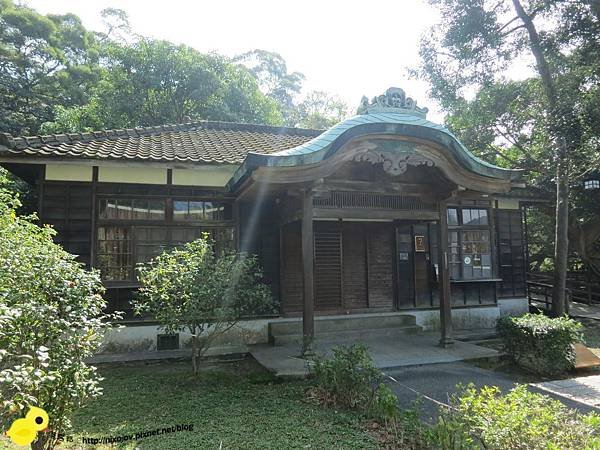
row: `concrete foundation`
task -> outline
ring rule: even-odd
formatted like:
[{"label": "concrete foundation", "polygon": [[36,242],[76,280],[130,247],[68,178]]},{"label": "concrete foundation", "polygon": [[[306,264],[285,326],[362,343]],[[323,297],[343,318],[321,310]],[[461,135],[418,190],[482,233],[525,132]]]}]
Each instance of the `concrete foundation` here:
[{"label": "concrete foundation", "polygon": [[[528,303],[526,298],[515,298],[511,299],[499,299],[497,305],[466,308],[457,308],[452,310],[452,322],[454,330],[473,330],[493,329],[498,318],[507,315],[519,315],[528,311]],[[273,325],[297,321],[301,319],[277,318],[247,320],[241,322],[226,334],[217,340],[209,353],[213,355],[237,353],[246,353],[249,345],[269,343],[269,324]],[[114,328],[107,333],[100,354],[116,354],[136,352],[149,352],[156,351],[157,335],[164,333],[155,325],[139,325],[135,324]],[[440,327],[440,315],[438,309],[383,313],[375,313],[371,315],[380,317],[404,315],[415,317],[414,324],[426,331],[438,331]],[[189,347],[190,333],[180,332],[179,337],[180,349]],[[358,315],[335,317],[341,321],[350,317],[355,320]],[[369,317],[371,314],[363,314],[359,316]]]}]

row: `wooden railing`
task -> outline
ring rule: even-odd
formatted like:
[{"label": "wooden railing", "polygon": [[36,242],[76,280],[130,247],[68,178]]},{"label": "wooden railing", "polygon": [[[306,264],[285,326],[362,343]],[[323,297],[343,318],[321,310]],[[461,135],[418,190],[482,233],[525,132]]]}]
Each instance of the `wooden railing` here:
[{"label": "wooden railing", "polygon": [[[593,279],[587,274],[579,272],[569,272],[567,279],[567,293],[571,301],[591,305],[600,305],[600,281]],[[551,305],[551,301],[553,286],[552,274],[542,273],[527,273],[527,291],[530,304],[535,303],[541,303],[548,307]]]},{"label": "wooden railing", "polygon": [[[527,291],[527,295],[530,308],[532,307],[543,310],[551,311],[552,305],[553,285],[548,283],[528,280],[526,281]],[[566,294],[569,299],[571,298],[571,293],[569,289],[566,289]],[[568,306],[569,302],[567,302],[567,314],[568,312]]]}]

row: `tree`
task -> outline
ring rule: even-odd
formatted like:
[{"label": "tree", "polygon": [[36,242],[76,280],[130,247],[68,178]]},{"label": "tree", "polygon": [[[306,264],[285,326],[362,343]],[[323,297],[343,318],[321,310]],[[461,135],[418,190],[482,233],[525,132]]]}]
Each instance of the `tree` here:
[{"label": "tree", "polygon": [[264,93],[270,98],[276,101],[284,118],[284,124],[288,126],[294,126],[296,121],[296,103],[297,97],[301,91],[305,76],[299,72],[288,73],[286,62],[280,54],[263,50],[256,49],[234,57],[233,61],[239,63],[248,68],[258,82],[261,90]]},{"label": "tree", "polygon": [[103,63],[106,67],[87,104],[68,108],[57,108],[56,121],[45,124],[43,128],[45,132],[73,131],[84,131],[94,129],[160,125],[168,123],[180,123],[193,120],[216,120],[271,124],[278,125],[282,120],[276,104],[260,92],[256,81],[248,71],[242,67],[231,63],[227,58],[215,54],[207,55],[183,45],[175,45],[165,41],[142,39],[130,45],[123,45],[111,42],[106,45],[103,55]]},{"label": "tree", "polygon": [[94,354],[102,339],[103,332],[112,326],[107,320],[119,316],[103,314],[105,303],[101,296],[103,289],[98,272],[86,270],[69,254],[51,240],[55,232],[49,227],[41,228],[34,224],[35,217],[18,217],[15,211],[20,202],[5,191],[0,191],[0,390],[1,404],[0,424],[5,431],[13,420],[23,416],[30,406],[42,407],[50,416],[50,433],[38,433],[38,440],[31,445],[33,449],[53,448],[59,436],[70,427],[69,416],[88,399],[100,395],[99,378],[94,367],[88,365],[83,361]]},{"label": "tree", "polygon": [[137,314],[150,313],[167,333],[174,333],[187,330],[191,335],[193,373],[198,373],[200,360],[216,338],[230,330],[245,316],[254,315],[259,312],[270,312],[273,308],[270,292],[267,286],[261,283],[262,273],[255,256],[241,254],[225,249],[218,255],[214,252],[215,244],[206,233],[202,238],[162,254],[151,261],[138,267],[138,278],[141,285],[138,298],[134,302],[134,307]]},{"label": "tree", "polygon": [[[598,56],[600,28],[598,3],[593,0],[574,2],[567,0],[526,1],[516,0],[431,0],[432,5],[439,7],[444,21],[423,38],[420,51],[422,61],[419,74],[430,82],[432,93],[447,111],[456,112],[467,104],[466,93],[470,91],[490,93],[493,86],[505,84],[504,72],[514,60],[529,55],[534,64],[536,76],[528,85],[538,96],[535,102],[539,110],[533,122],[533,131],[522,123],[521,129],[531,136],[535,132],[542,131],[536,142],[545,142],[551,156],[543,159],[552,161],[553,181],[556,191],[553,313],[561,316],[565,310],[565,290],[568,247],[569,193],[573,159],[585,155],[584,149],[594,149],[597,155],[597,140],[591,130],[588,111],[590,100],[598,98]],[[494,138],[503,137],[501,132],[495,132]],[[513,143],[513,150],[518,149],[517,143]]]},{"label": "tree", "polygon": [[334,96],[322,91],[312,91],[295,107],[296,111],[294,115],[294,126],[317,129],[327,129],[348,117],[350,109],[346,103],[338,97]]},{"label": "tree", "polygon": [[0,0],[0,132],[7,132],[15,134],[27,134],[38,133],[41,123],[53,119],[53,110],[57,105],[66,106],[85,104],[89,87],[97,80],[97,52],[94,35],[86,31],[78,17],[73,14],[44,16],[27,7],[14,5],[11,0]]}]

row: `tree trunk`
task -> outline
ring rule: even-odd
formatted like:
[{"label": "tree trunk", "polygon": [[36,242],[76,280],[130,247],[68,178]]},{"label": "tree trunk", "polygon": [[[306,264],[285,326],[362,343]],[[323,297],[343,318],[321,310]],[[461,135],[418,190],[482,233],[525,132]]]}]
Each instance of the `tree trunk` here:
[{"label": "tree trunk", "polygon": [[197,374],[199,369],[198,364],[198,345],[196,331],[195,326],[192,330],[192,335],[191,339],[192,347],[192,356],[191,354],[193,373]]},{"label": "tree trunk", "polygon": [[568,199],[569,191],[568,180],[569,182],[567,163],[566,159],[562,153],[566,151],[564,142],[561,142],[560,154],[557,160],[556,183],[557,192],[556,197],[556,209],[555,242],[553,283],[552,310],[552,316],[559,317],[564,315],[567,311],[566,285],[569,241],[568,236]]},{"label": "tree trunk", "polygon": [[552,306],[552,315],[557,316],[563,315],[567,310],[565,290],[566,286],[568,250],[568,219],[569,209],[568,198],[569,180],[568,159],[569,155],[567,143],[565,139],[565,127],[563,123],[571,123],[562,116],[566,111],[559,111],[559,103],[556,89],[548,63],[543,52],[539,35],[531,17],[525,11],[520,0],[512,0],[516,12],[526,29],[529,37],[530,47],[536,61],[536,65],[546,94],[550,111],[551,123],[549,130],[550,136],[554,138],[556,171],[556,215],[554,253],[554,284]]}]

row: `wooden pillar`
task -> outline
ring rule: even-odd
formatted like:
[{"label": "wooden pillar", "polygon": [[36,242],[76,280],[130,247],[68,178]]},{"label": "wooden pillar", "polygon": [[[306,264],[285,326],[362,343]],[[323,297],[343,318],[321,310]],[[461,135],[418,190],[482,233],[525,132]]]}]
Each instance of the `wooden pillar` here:
[{"label": "wooden pillar", "polygon": [[303,279],[303,284],[304,288],[303,295],[303,343],[302,354],[305,355],[312,353],[312,345],[314,337],[314,248],[313,225],[313,193],[310,189],[302,192],[302,225],[301,229],[302,239]]},{"label": "wooden pillar", "polygon": [[440,346],[445,347],[452,344],[451,299],[448,248],[448,234],[447,211],[446,201],[439,201],[439,211],[440,217],[438,229],[438,285],[440,301],[440,325],[441,331]]}]

